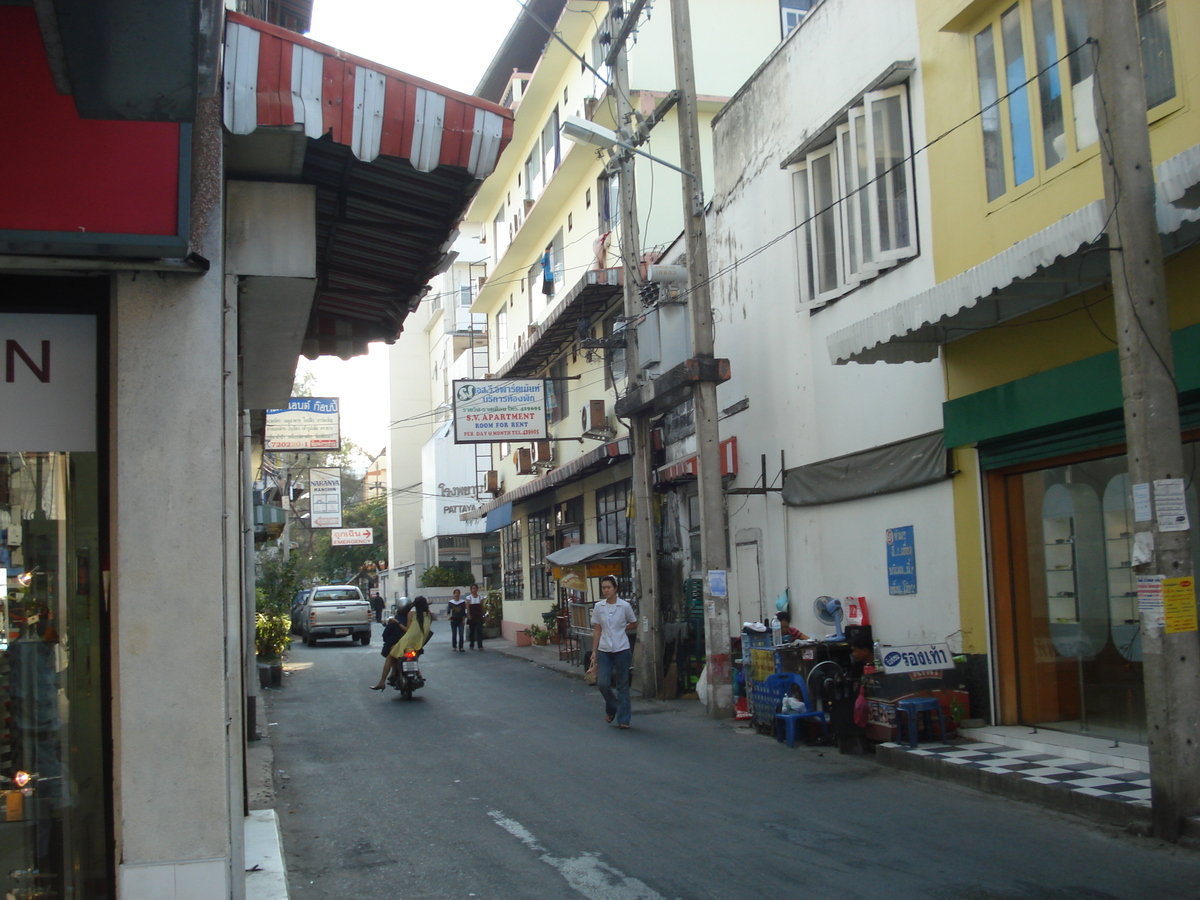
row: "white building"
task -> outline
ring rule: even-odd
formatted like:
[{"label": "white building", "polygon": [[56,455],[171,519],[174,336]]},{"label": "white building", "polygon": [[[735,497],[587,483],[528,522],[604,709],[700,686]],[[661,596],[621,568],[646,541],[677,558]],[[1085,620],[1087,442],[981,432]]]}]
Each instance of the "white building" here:
[{"label": "white building", "polygon": [[[816,5],[723,110],[714,126],[716,179],[709,225],[716,353],[730,360],[732,378],[719,388],[722,439],[736,436],[740,466],[736,488],[769,487],[768,493],[729,496],[727,509],[732,566],[730,615],[737,622],[770,617],[780,594],[788,590],[796,627],[821,637],[832,630],[815,617],[812,604],[818,596],[866,597],[876,637],[896,645],[948,640],[955,651],[960,645],[951,489],[941,439],[942,372],[938,364],[834,365],[826,348],[827,335],[935,283],[928,231],[928,180],[924,155],[911,155],[926,142],[915,4],[901,0],[827,0]],[[894,536],[915,548],[915,578],[889,571],[889,545]]]}]

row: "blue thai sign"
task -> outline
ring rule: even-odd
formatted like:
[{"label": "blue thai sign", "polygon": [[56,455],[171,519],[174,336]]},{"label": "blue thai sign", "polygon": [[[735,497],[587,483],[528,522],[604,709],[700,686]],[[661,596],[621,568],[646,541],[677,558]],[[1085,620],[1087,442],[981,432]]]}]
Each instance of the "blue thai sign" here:
[{"label": "blue thai sign", "polygon": [[913,526],[906,526],[886,530],[888,581],[890,595],[915,595],[917,591]]}]

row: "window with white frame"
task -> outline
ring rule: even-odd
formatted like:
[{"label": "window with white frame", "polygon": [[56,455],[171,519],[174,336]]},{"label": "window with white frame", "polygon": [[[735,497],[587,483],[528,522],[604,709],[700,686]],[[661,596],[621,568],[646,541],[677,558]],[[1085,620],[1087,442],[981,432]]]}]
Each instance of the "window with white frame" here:
[{"label": "window with white frame", "polygon": [[559,130],[559,114],[557,106],[551,113],[549,118],[544,127],[541,136],[542,168],[542,185],[548,184],[553,174],[557,169],[561,161]]},{"label": "window with white frame", "polygon": [[817,0],[780,0],[780,8],[782,23],[782,31],[783,37],[787,37],[800,23],[816,4]]},{"label": "window with white frame", "polygon": [[496,327],[497,359],[503,359],[508,352],[509,347],[508,340],[508,328],[509,304],[506,302],[501,306],[496,315]]},{"label": "window with white frame", "polygon": [[[1036,182],[1042,172],[1054,172],[1059,164],[1074,165],[1071,158],[1096,144],[1098,137],[1093,105],[1094,50],[1088,46],[1087,0],[1019,0],[1001,8],[973,33],[982,132],[985,180],[989,203],[1016,189]],[[1168,24],[1166,0],[1136,0],[1148,109],[1154,109],[1176,97],[1174,63]]]},{"label": "window with white frame", "polygon": [[506,219],[506,210],[504,205],[502,204],[495,216],[492,224],[493,230],[493,259],[497,262],[501,259],[509,244],[509,231]]},{"label": "window with white frame", "polygon": [[911,137],[906,85],[865,93],[860,104],[847,110],[846,120],[835,127],[833,141],[810,150],[793,169],[793,187],[796,212],[801,302],[808,305],[825,304],[918,252],[911,159]]}]

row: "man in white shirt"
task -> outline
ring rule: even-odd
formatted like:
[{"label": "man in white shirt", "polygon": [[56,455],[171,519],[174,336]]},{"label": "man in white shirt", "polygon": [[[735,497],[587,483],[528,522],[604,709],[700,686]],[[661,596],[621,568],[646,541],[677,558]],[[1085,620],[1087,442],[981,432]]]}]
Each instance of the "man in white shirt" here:
[{"label": "man in white shirt", "polygon": [[473,649],[484,650],[483,643],[484,599],[479,593],[479,586],[476,582],[470,585],[470,592],[466,598],[467,610],[467,636],[469,646]]}]

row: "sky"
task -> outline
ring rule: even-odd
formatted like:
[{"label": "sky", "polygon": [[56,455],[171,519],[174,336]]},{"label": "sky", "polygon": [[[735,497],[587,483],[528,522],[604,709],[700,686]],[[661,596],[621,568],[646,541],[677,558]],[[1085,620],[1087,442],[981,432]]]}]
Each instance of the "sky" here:
[{"label": "sky", "polygon": [[[315,0],[310,38],[343,51],[467,94],[472,93],[521,8],[517,0],[457,0],[452,4],[432,3],[427,0]],[[310,371],[317,377],[312,394],[340,398],[342,433],[374,457],[387,443],[388,403],[379,386],[387,386],[387,346],[376,342],[367,356],[345,361],[330,356],[311,361],[301,358],[297,371],[297,379]]]}]

